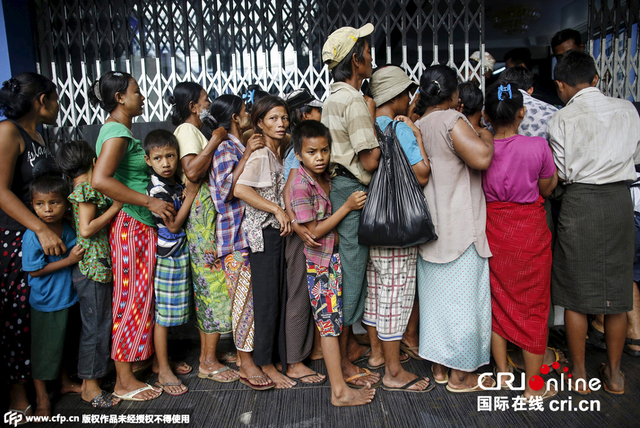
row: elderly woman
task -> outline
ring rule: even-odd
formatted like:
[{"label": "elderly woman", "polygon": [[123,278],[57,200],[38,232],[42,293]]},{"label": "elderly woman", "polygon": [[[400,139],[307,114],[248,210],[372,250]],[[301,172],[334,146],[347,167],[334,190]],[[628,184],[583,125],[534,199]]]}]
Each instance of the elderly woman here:
[{"label": "elderly woman", "polygon": [[[438,240],[421,245],[419,249],[417,282],[420,308],[420,333],[419,356],[435,363],[432,367],[434,379],[438,384],[446,384],[449,392],[473,392],[481,390],[478,384],[478,375],[470,373],[489,362],[491,333],[491,301],[488,259],[491,255],[485,232],[486,206],[482,185],[481,170],[487,170],[493,156],[493,141],[489,134],[479,137],[465,116],[454,109],[459,103],[456,72],[440,64],[426,69],[421,79],[417,110],[422,116],[416,124],[422,134],[424,147],[431,164],[431,178],[423,191],[431,209]],[[485,380],[485,386],[493,386],[495,381],[489,378]],[[453,369],[450,378],[447,369]]]},{"label": "elderly woman", "polygon": [[151,211],[164,218],[174,218],[175,210],[172,204],[146,195],[150,174],[144,159],[145,154],[140,142],[131,133],[132,120],[143,113],[144,98],[136,81],[129,73],[107,72],[89,90],[90,101],[110,114],[101,129],[96,144],[97,160],[92,179],[92,187],[107,196],[126,204],[111,223],[110,238],[114,282],[113,295],[113,325],[111,358],[115,361],[117,376],[114,395],[122,400],[143,401],[157,398],[162,391],[136,379],[133,374],[133,363],[149,359],[153,353],[154,295],[153,283],[155,264],[157,233]]}]

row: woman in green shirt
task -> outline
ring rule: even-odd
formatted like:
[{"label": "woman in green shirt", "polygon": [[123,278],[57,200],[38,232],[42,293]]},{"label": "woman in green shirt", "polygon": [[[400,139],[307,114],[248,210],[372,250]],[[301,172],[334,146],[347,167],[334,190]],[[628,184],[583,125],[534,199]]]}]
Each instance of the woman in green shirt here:
[{"label": "woman in green shirt", "polygon": [[124,206],[111,224],[110,241],[113,265],[113,304],[114,308],[111,358],[115,361],[117,377],[113,395],[124,400],[145,401],[158,397],[162,391],[138,380],[133,376],[132,363],[150,358],[153,352],[154,296],[153,281],[157,238],[151,211],[166,219],[173,219],[175,212],[173,205],[145,195],[150,173],[144,159],[144,151],[139,140],[135,139],[131,132],[132,118],[143,114],[144,98],[135,79],[129,73],[107,72],[89,89],[89,97],[94,105],[100,105],[109,115],[99,134],[96,144],[97,160],[91,184],[96,190],[115,200],[123,202]]}]

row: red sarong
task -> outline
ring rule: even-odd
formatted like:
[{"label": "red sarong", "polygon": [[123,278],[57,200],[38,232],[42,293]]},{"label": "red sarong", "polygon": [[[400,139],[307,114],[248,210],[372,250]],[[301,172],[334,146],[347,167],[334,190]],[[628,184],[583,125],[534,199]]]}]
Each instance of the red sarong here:
[{"label": "red sarong", "polygon": [[547,225],[543,198],[539,197],[537,201],[531,204],[523,204],[504,202],[487,203],[487,222],[486,233],[493,257],[489,259],[492,300],[492,331],[532,354],[544,354],[546,346],[548,318],[550,306],[551,258],[551,234]]}]

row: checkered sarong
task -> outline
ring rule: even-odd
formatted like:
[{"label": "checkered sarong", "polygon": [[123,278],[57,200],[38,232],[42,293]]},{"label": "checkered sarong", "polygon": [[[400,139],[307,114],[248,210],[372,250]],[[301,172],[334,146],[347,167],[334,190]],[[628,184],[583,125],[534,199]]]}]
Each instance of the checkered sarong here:
[{"label": "checkered sarong", "polygon": [[190,286],[189,252],[185,240],[179,249],[177,249],[172,256],[164,257],[157,257],[154,282],[154,288],[156,300],[156,323],[161,326],[168,327],[176,326],[184,324],[188,321],[190,313],[190,300],[191,295]]},{"label": "checkered sarong", "polygon": [[413,305],[416,287],[416,275],[417,247],[400,248],[370,247],[370,257],[367,267],[368,286],[364,314],[362,321],[366,325],[376,327],[379,338],[384,341],[400,340],[406,329]]}]

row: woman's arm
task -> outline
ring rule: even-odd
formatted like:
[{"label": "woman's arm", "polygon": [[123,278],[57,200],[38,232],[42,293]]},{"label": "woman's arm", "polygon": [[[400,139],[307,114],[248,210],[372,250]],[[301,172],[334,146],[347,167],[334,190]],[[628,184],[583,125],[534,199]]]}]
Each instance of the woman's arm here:
[{"label": "woman's arm", "polygon": [[35,232],[44,251],[45,255],[55,255],[59,256],[65,253],[67,249],[62,240],[48,227],[12,192],[11,188],[17,160],[23,150],[22,144],[22,136],[15,126],[9,122],[4,122],[0,128],[0,163],[0,208],[9,216],[25,227]]},{"label": "woman's arm", "polygon": [[280,225],[281,236],[286,236],[291,234],[292,232],[291,220],[285,211],[280,206],[265,199],[258,194],[253,187],[241,184],[236,184],[234,194],[238,198],[242,200],[249,205],[259,210],[274,214]]},{"label": "woman's arm", "polygon": [[123,205],[123,203],[118,201],[114,201],[111,207],[100,216],[95,218],[97,207],[95,204],[86,202],[80,202],[78,208],[79,216],[79,223],[78,232],[83,238],[88,239],[97,233],[106,226],[107,226],[110,220],[119,212]]},{"label": "woman's arm", "polygon": [[182,157],[181,161],[181,165],[186,176],[189,180],[195,183],[205,177],[211,165],[214,153],[222,141],[224,141],[227,137],[227,133],[225,129],[220,127],[213,131],[212,136],[205,148],[197,155],[191,154]]},{"label": "woman's arm", "polygon": [[558,183],[558,174],[556,169],[553,176],[549,178],[543,179],[539,179],[538,182],[539,192],[542,197],[546,198],[552,194]]},{"label": "woman's arm", "polygon": [[417,142],[423,160],[413,165],[412,168],[420,185],[423,187],[428,183],[430,172],[430,165],[423,145],[422,136],[420,131],[411,119],[406,116],[400,115],[393,119],[396,121],[401,121],[408,125],[412,131]]},{"label": "woman's arm", "polygon": [[94,170],[91,184],[94,189],[113,199],[128,204],[144,207],[155,213],[166,221],[175,217],[175,209],[171,204],[135,191],[131,189],[114,178],[116,171],[126,152],[127,142],[126,138],[113,138],[105,141],[103,145],[101,153],[97,160]]},{"label": "woman's arm", "polygon": [[493,137],[488,133],[482,133],[479,137],[471,126],[463,120],[458,119],[451,132],[451,136],[454,148],[459,157],[470,167],[477,170],[487,170],[490,164],[494,153]]}]

